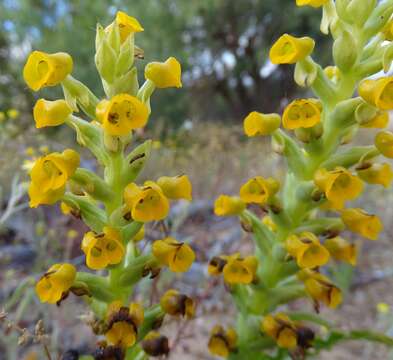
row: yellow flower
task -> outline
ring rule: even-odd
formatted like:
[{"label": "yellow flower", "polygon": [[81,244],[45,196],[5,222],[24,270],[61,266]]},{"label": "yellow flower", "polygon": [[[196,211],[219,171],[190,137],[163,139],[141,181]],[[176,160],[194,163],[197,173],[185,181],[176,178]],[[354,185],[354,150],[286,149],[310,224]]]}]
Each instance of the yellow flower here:
[{"label": "yellow flower", "polygon": [[383,303],[378,303],[377,306],[377,311],[382,314],[388,314],[390,311],[390,306],[388,304],[381,302]]},{"label": "yellow flower", "polygon": [[223,269],[223,273],[224,279],[227,283],[232,284],[249,284],[256,280],[256,273],[258,265],[258,259],[254,256],[248,256],[242,259],[239,254],[234,254],[226,258],[227,262]]},{"label": "yellow flower", "polygon": [[167,337],[163,335],[156,331],[150,331],[144,338],[142,342],[141,341],[141,346],[145,353],[153,357],[162,356],[167,356],[170,350],[169,347],[169,342]]},{"label": "yellow flower", "polygon": [[389,131],[381,131],[376,135],[375,140],[375,144],[376,148],[380,151],[382,155],[388,158],[393,158],[393,134]]},{"label": "yellow flower", "polygon": [[37,129],[40,128],[50,126],[57,126],[63,124],[69,115],[72,114],[72,110],[69,106],[65,100],[50,101],[43,99],[39,99],[36,103],[34,107],[33,114]]},{"label": "yellow flower", "polygon": [[299,267],[304,268],[313,268],[324,265],[329,261],[329,253],[327,249],[322,245],[321,246],[319,239],[312,233],[308,232],[304,232],[298,235],[294,234],[288,237],[286,241],[286,248],[289,254],[295,258]]},{"label": "yellow flower", "polygon": [[389,121],[389,112],[385,111],[378,111],[376,115],[367,122],[359,125],[363,128],[380,128],[380,129],[384,128],[388,125]]},{"label": "yellow flower", "polygon": [[286,314],[278,313],[274,315],[268,315],[263,318],[261,325],[261,330],[276,341],[279,347],[290,349],[294,349],[297,345],[297,329],[295,324]]},{"label": "yellow flower", "polygon": [[292,36],[288,34],[284,34],[278,39],[272,47],[269,55],[270,59],[273,64],[293,64],[305,58],[311,54],[314,48],[315,44],[314,40],[308,37],[297,38]]},{"label": "yellow flower", "polygon": [[182,294],[178,291],[174,289],[170,289],[161,297],[160,304],[163,311],[168,314],[174,316],[184,316],[190,319],[194,317],[195,313],[195,303],[193,299],[184,294]]},{"label": "yellow flower", "polygon": [[139,32],[143,32],[144,30],[140,23],[139,22],[136,18],[130,16],[124,12],[120,11],[118,11],[116,15],[116,23],[118,24],[120,33],[121,43],[122,43],[132,34]]},{"label": "yellow flower", "polygon": [[2,111],[0,111],[0,123],[2,123],[6,118],[6,116],[4,112]]},{"label": "yellow flower", "polygon": [[18,110],[16,109],[9,109],[7,112],[7,116],[11,119],[16,119],[20,114]]},{"label": "yellow flower", "polygon": [[73,66],[73,62],[70,55],[62,52],[58,53],[50,54],[38,51],[34,51],[29,56],[23,70],[23,76],[26,83],[32,90],[37,91],[44,87],[57,85],[61,82],[72,72]]},{"label": "yellow flower", "polygon": [[224,268],[227,263],[227,256],[214,256],[209,262],[208,267],[208,271],[209,275],[214,276],[220,275],[223,271]]},{"label": "yellow flower", "polygon": [[132,239],[132,241],[137,242],[138,242],[144,239],[145,235],[145,226],[143,225],[137,233]]},{"label": "yellow flower", "polygon": [[108,100],[102,100],[97,106],[96,111],[97,119],[101,122],[104,129],[109,135],[115,136],[126,135],[135,129],[144,127],[148,120],[149,112],[147,107],[137,98],[128,94],[119,94]]},{"label": "yellow flower", "polygon": [[179,176],[169,177],[166,176],[158,178],[157,183],[161,188],[165,196],[170,199],[174,200],[183,199],[191,201],[192,199],[192,186],[190,181],[187,175],[177,175]]},{"label": "yellow flower", "polygon": [[184,243],[180,243],[175,239],[171,237],[166,238],[161,240],[157,240],[153,243],[152,248],[153,255],[157,258],[158,261],[164,265],[169,267],[171,271],[176,272],[186,272],[190,268],[192,264],[195,259],[195,255],[193,250],[189,245]]},{"label": "yellow flower", "polygon": [[303,270],[298,273],[298,278],[304,282],[305,287],[306,291],[313,300],[317,302],[321,301],[327,306],[334,309],[342,302],[342,294],[339,288],[338,288],[331,282],[329,278],[317,272],[309,270]]},{"label": "yellow flower", "polygon": [[277,230],[277,226],[274,222],[271,217],[266,215],[266,216],[263,217],[262,222],[265,225],[273,232],[276,232]]},{"label": "yellow flower", "polygon": [[211,331],[209,340],[208,345],[209,352],[213,355],[223,357],[228,357],[230,353],[236,350],[237,338],[237,334],[235,330],[231,327],[226,330],[220,325],[215,325]]},{"label": "yellow flower", "polygon": [[76,276],[76,270],[74,266],[65,262],[64,264],[55,264],[49,268],[49,269],[41,278],[36,285],[36,292],[41,302],[47,302],[53,304],[57,302],[63,298],[63,294],[67,293],[70,288],[73,284]]},{"label": "yellow flower", "polygon": [[125,253],[125,249],[121,239],[120,233],[116,229],[104,226],[103,233],[99,234],[91,231],[84,235],[81,247],[86,256],[86,263],[88,267],[94,270],[104,269],[109,265],[114,265],[121,262]]},{"label": "yellow flower", "polygon": [[43,154],[48,154],[49,152],[49,147],[47,145],[43,145],[39,147],[39,151]]},{"label": "yellow flower", "polygon": [[244,131],[247,136],[252,137],[262,135],[269,135],[279,128],[281,121],[280,115],[274,113],[272,114],[264,114],[254,111],[253,110],[244,120]]},{"label": "yellow flower", "polygon": [[352,244],[347,241],[339,236],[325,240],[324,246],[326,247],[330,254],[334,259],[344,261],[349,263],[353,266],[355,266],[357,261],[357,248],[355,244]]},{"label": "yellow flower", "polygon": [[260,176],[256,176],[245,183],[240,189],[240,199],[246,203],[252,203],[263,204],[267,202],[279,189],[279,185],[278,181],[272,178],[265,179]]},{"label": "yellow flower", "polygon": [[71,229],[67,231],[67,238],[70,239],[74,239],[80,234],[76,231],[77,230]]},{"label": "yellow flower", "polygon": [[332,208],[337,209],[342,209],[344,205],[345,201],[356,199],[360,195],[363,190],[363,183],[358,177],[353,175],[346,169],[342,167],[337,167],[333,170],[329,171],[325,169],[319,169],[314,176],[314,181],[317,187],[324,192]]},{"label": "yellow flower", "polygon": [[151,181],[146,181],[144,186],[140,187],[134,183],[128,184],[124,191],[124,199],[127,207],[131,212],[131,216],[135,221],[144,222],[159,220],[165,219],[169,212],[169,202],[162,190],[157,184]]},{"label": "yellow flower", "polygon": [[365,101],[381,110],[393,110],[393,77],[385,77],[377,79],[370,79],[364,80],[360,83],[358,91],[360,95]]},{"label": "yellow flower", "polygon": [[107,317],[107,330],[105,334],[107,341],[111,344],[125,348],[130,347],[136,343],[138,329],[144,321],[144,311],[142,306],[137,303],[132,303],[129,307],[123,306],[121,302],[115,301],[108,306]]},{"label": "yellow flower", "polygon": [[245,204],[239,197],[233,196],[224,195],[220,195],[216,200],[214,204],[214,211],[215,215],[220,216],[225,216],[240,215],[245,208]]},{"label": "yellow flower", "polygon": [[349,209],[345,209],[341,211],[341,217],[344,223],[348,229],[365,237],[371,240],[376,240],[383,229],[383,225],[380,219],[376,215],[368,214],[363,210],[359,208],[353,208]]},{"label": "yellow flower", "polygon": [[390,187],[391,183],[393,179],[393,172],[391,168],[390,164],[386,163],[381,164],[377,163],[374,163],[364,168],[358,168],[357,171],[358,176],[364,181],[370,184],[378,184],[382,185],[387,188]]},{"label": "yellow flower", "polygon": [[283,124],[284,128],[291,130],[301,128],[310,128],[321,122],[321,117],[322,107],[320,102],[316,99],[309,98],[311,99],[299,99],[295,100],[288,105],[285,110],[283,116]]},{"label": "yellow flower", "polygon": [[152,62],[146,65],[145,70],[145,78],[153,82],[157,88],[165,88],[174,87],[178,88],[182,87],[181,76],[181,66],[179,62],[174,57],[170,57],[164,62]]},{"label": "yellow flower", "polygon": [[25,153],[26,155],[30,156],[34,156],[35,154],[35,150],[34,148],[30,146],[31,147],[26,148]]},{"label": "yellow flower", "polygon": [[36,160],[30,173],[31,181],[29,189],[30,203],[30,207],[36,207],[41,204],[52,204],[61,198],[64,193],[67,180],[72,176],[79,164],[79,154],[73,150],[67,149],[61,153],[51,153]]},{"label": "yellow flower", "polygon": [[296,5],[300,7],[303,6],[311,6],[315,8],[318,8],[326,4],[329,0],[296,0]]}]

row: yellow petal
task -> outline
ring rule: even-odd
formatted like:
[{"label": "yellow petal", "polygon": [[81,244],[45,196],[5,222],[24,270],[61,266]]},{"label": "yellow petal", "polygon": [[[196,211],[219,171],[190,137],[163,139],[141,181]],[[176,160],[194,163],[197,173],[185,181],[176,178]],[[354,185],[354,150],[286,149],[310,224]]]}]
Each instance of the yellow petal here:
[{"label": "yellow petal", "polygon": [[270,59],[273,64],[292,64],[302,60],[312,53],[314,48],[315,44],[314,40],[308,37],[298,38],[292,36],[287,34],[284,34],[278,39],[272,47],[269,55]]},{"label": "yellow petal", "polygon": [[189,179],[186,175],[179,175],[174,177],[166,177],[168,176],[160,177],[157,181],[157,183],[161,188],[165,196],[170,199],[176,200],[183,199],[191,201],[192,199],[192,187],[191,183]]},{"label": "yellow petal", "polygon": [[72,114],[72,110],[66,102],[65,100],[50,101],[43,99],[39,99],[35,105],[33,112],[35,122],[37,128],[40,128],[50,126],[57,126],[63,124],[70,114]]},{"label": "yellow petal", "polygon": [[179,88],[182,87],[181,78],[181,65],[174,57],[170,57],[164,62],[152,62],[146,65],[145,70],[145,78],[153,82],[157,88],[164,88],[175,87]]}]

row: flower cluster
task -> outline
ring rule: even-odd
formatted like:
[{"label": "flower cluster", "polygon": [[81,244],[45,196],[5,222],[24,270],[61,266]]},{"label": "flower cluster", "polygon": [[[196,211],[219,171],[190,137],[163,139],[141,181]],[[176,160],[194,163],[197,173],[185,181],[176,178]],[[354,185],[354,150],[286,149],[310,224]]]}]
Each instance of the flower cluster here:
[{"label": "flower cluster", "polygon": [[36,292],[42,302],[61,304],[69,294],[82,296],[96,316],[94,331],[105,338],[93,356],[97,358],[141,359],[145,353],[153,356],[166,355],[169,351],[168,339],[156,331],[165,315],[194,317],[195,303],[191,298],[173,289],[164,294],[160,303],[152,306],[135,297],[134,286],[144,278],[157,276],[162,268],[167,267],[174,272],[187,272],[196,257],[190,246],[164,234],[163,238],[156,240],[142,251],[138,244],[144,237],[144,223],[165,220],[169,214],[171,202],[178,200],[192,200],[192,187],[187,175],[164,176],[154,181],[136,182],[149,156],[152,144],[149,140],[129,150],[134,130],[146,127],[151,113],[150,98],[156,88],[181,87],[181,66],[173,56],[164,62],[149,62],[144,69],[145,81],[140,88],[135,61],[143,56],[143,50],[135,45],[136,34],[144,30],[136,19],[122,12],[118,12],[114,21],[105,28],[97,24],[95,61],[105,92],[105,98],[99,99],[83,84],[71,75],[74,66],[72,57],[66,53],[49,54],[34,50],[28,58],[23,71],[24,80],[33,91],[58,85],[63,89],[64,99],[48,100],[39,98],[34,107],[34,120],[37,128],[52,127],[65,124],[75,131],[78,143],[92,152],[103,171],[94,171],[81,167],[80,155],[72,149],[49,153],[36,159],[31,167],[29,193],[31,207],[59,203],[64,214],[81,218],[90,229],[83,237],[80,247],[85,256],[86,267],[94,271],[105,270],[103,275],[77,270],[73,263],[54,264],[36,283]]},{"label": "flower cluster", "polygon": [[[285,108],[282,114],[266,114],[253,111],[244,120],[244,132],[249,137],[271,136],[273,150],[286,158],[287,170],[285,179],[281,183],[277,179],[255,176],[244,183],[236,196],[222,195],[216,199],[214,211],[217,216],[238,216],[243,228],[253,234],[256,249],[253,255],[227,254],[213,256],[207,269],[211,276],[222,275],[238,310],[237,326],[226,331],[220,324],[213,328],[208,347],[212,354],[233,359],[260,358],[260,354],[276,354],[281,359],[286,354],[294,358],[317,350],[312,348],[316,334],[312,327],[305,326],[302,321],[320,324],[325,321],[313,313],[291,313],[285,305],[300,298],[308,298],[318,313],[321,305],[336,309],[343,300],[343,293],[330,277],[330,267],[337,262],[343,262],[355,267],[357,260],[357,245],[341,233],[346,229],[366,239],[376,240],[383,228],[380,218],[353,204],[361,195],[368,184],[389,187],[393,179],[391,165],[385,161],[377,161],[377,157],[393,158],[393,133],[384,129],[389,123],[389,110],[393,110],[393,77],[385,76],[393,61],[392,26],[393,1],[387,0],[378,2],[371,0],[296,0],[296,5],[322,8],[321,32],[331,34],[334,40],[333,51],[334,65],[323,68],[311,58],[315,45],[314,39],[283,34],[270,49],[270,61],[276,65],[295,64],[294,79],[299,86],[309,88],[315,97],[292,100]],[[353,146],[350,142],[362,128],[378,130],[373,144],[368,146]]]}]

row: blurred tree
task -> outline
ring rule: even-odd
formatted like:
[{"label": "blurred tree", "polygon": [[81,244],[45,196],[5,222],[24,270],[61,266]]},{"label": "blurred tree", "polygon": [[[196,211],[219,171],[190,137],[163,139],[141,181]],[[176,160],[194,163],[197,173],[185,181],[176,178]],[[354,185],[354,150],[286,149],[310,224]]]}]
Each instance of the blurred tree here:
[{"label": "blurred tree", "polygon": [[124,0],[98,1],[72,0],[1,0],[0,5],[0,62],[2,74],[11,74],[12,82],[0,82],[0,92],[6,96],[0,97],[0,109],[12,91],[26,96],[30,107],[33,101],[26,94],[21,76],[21,70],[27,54],[33,49],[41,49],[48,52],[68,51],[75,59],[75,75],[102,96],[97,77],[91,75],[94,49],[92,39],[97,21],[107,25],[119,8],[138,18],[146,29],[145,33],[138,35],[137,42],[145,51],[145,63],[155,60],[164,60],[169,56],[176,56],[183,64],[185,91],[167,90],[158,94],[154,99],[160,112],[152,116],[160,117],[174,125],[182,123],[186,117],[206,120],[239,119],[251,110],[276,111],[283,96],[291,97],[296,90],[289,67],[274,68],[268,61],[268,49],[279,34],[286,31],[299,35],[307,34],[316,37],[323,53],[323,38],[312,30],[319,16],[318,11],[306,9],[297,12],[297,16],[291,16],[295,6],[294,0],[203,0],[195,1],[173,0]]}]

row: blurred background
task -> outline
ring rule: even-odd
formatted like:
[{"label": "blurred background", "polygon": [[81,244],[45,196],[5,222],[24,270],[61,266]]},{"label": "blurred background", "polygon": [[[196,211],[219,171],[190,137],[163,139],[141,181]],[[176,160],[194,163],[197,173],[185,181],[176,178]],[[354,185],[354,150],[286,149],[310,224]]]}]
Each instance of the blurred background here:
[{"label": "blurred background", "polygon": [[[50,151],[57,151],[75,145],[74,135],[64,127],[36,130],[30,113],[38,96],[27,88],[21,76],[24,63],[29,53],[37,49],[47,52],[67,51],[74,58],[74,76],[86,84],[99,96],[104,96],[94,65],[94,40],[96,23],[109,24],[119,9],[139,19],[146,31],[137,35],[137,45],[145,50],[145,59],[139,62],[140,75],[146,63],[174,56],[181,62],[183,69],[183,88],[155,92],[152,104],[153,111],[147,130],[138,135],[138,141],[154,138],[154,154],[140,180],[182,173],[189,175],[194,187],[192,204],[177,203],[172,210],[170,228],[175,236],[192,244],[197,253],[197,261],[187,275],[175,278],[166,272],[159,282],[142,286],[138,292],[156,303],[160,294],[175,281],[177,287],[200,300],[197,319],[190,323],[165,323],[164,332],[170,337],[172,348],[171,359],[210,359],[206,347],[209,330],[215,323],[234,323],[232,303],[222,284],[206,277],[206,264],[209,258],[220,253],[240,250],[245,253],[252,251],[250,240],[234,219],[215,218],[212,212],[212,201],[221,193],[235,194],[245,180],[254,175],[283,177],[285,168],[281,158],[271,152],[269,139],[246,139],[242,131],[242,120],[250,111],[279,112],[293,98],[306,95],[294,84],[292,66],[273,66],[268,59],[269,48],[276,38],[285,32],[300,36],[309,35],[318,42],[315,56],[324,67],[330,63],[330,39],[319,32],[320,12],[309,8],[296,8],[294,0],[131,0],[101,1],[63,0],[0,0],[0,312],[5,336],[0,337],[0,360],[44,359],[43,348],[29,336],[40,318],[44,321],[48,345],[55,360],[71,348],[86,353],[93,349],[96,341],[87,324],[88,316],[76,298],[70,298],[58,308],[39,304],[32,286],[42,272],[55,262],[70,261],[81,267],[85,263],[79,247],[85,229],[81,222],[64,217],[56,207],[43,207],[33,210],[28,209],[25,191],[26,167],[32,159]],[[335,321],[342,328],[368,328],[388,332],[392,332],[393,318],[389,308],[393,304],[392,229],[390,222],[393,210],[392,191],[373,187],[357,204],[381,215],[385,223],[385,232],[378,242],[363,242],[354,238],[362,247],[358,268],[336,267],[336,279],[347,292],[346,302],[337,312],[323,311],[324,315]],[[319,358],[336,360],[365,359],[386,360],[389,355],[383,347],[367,344],[344,344]],[[153,224],[147,231],[147,241],[160,238],[160,229]],[[39,97],[55,99],[62,95],[55,89],[41,91]],[[84,167],[94,167],[91,156],[81,148]],[[359,141],[369,143],[373,137],[364,130]],[[295,308],[312,307],[301,302]]]}]

